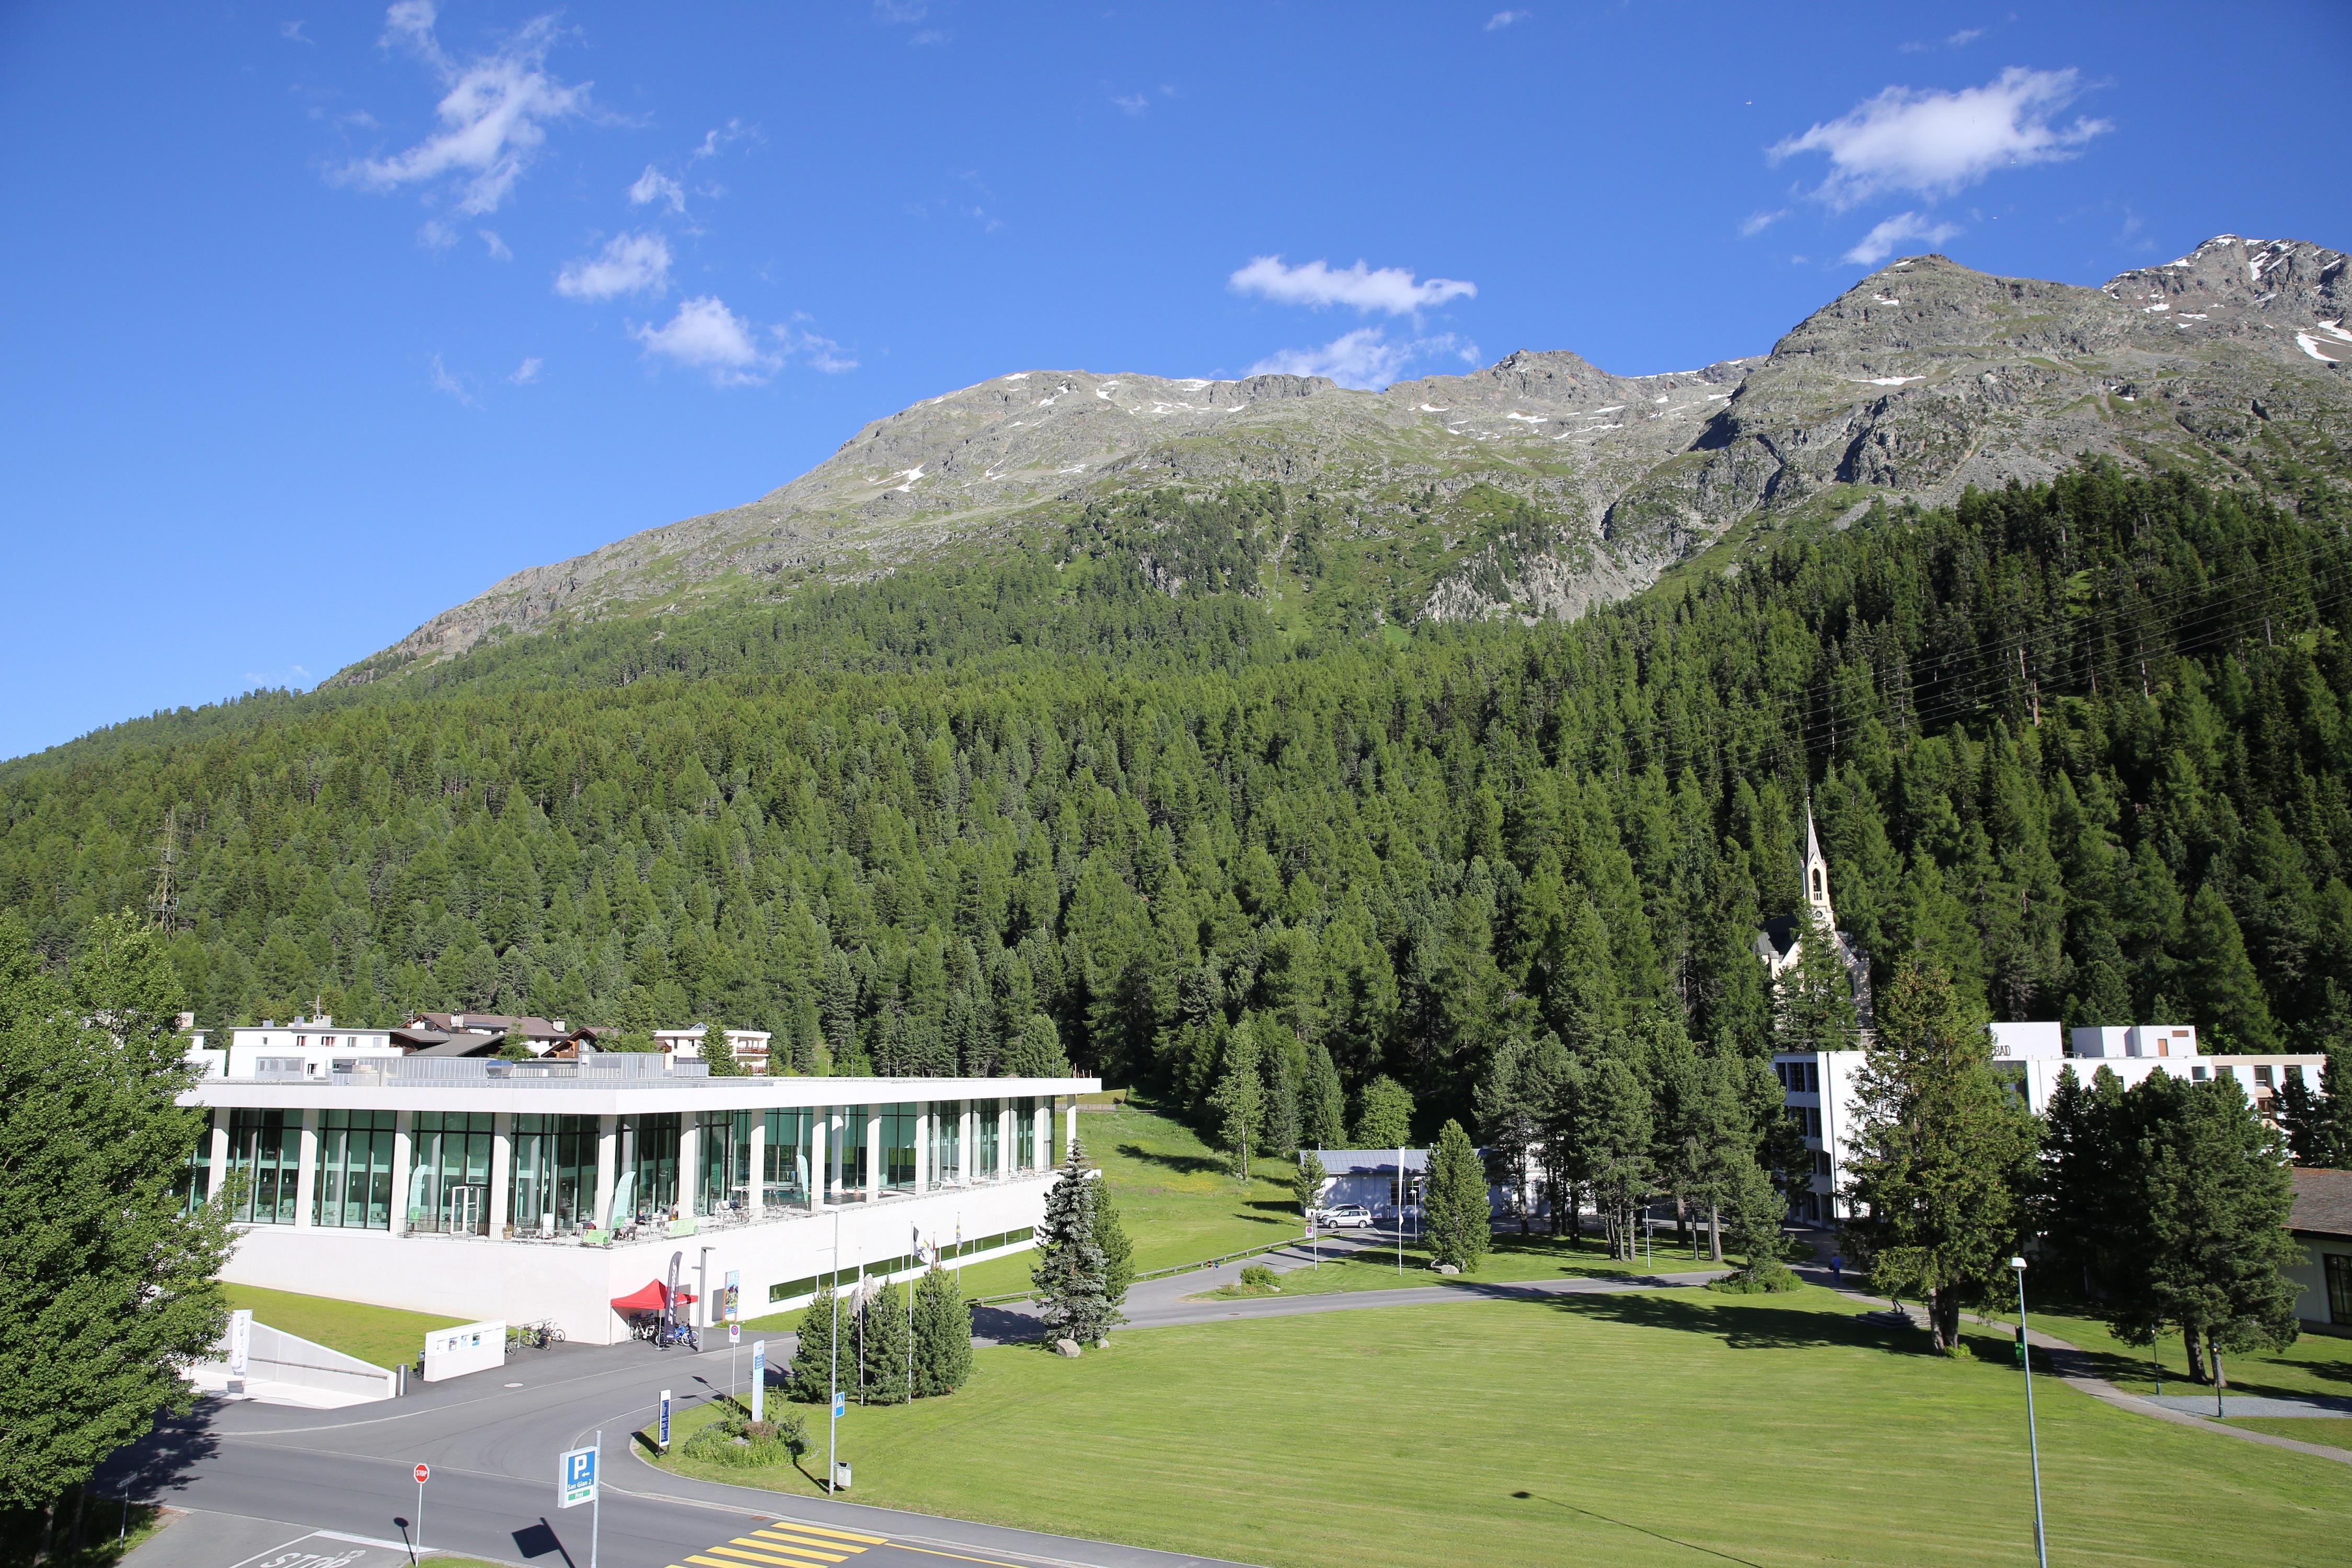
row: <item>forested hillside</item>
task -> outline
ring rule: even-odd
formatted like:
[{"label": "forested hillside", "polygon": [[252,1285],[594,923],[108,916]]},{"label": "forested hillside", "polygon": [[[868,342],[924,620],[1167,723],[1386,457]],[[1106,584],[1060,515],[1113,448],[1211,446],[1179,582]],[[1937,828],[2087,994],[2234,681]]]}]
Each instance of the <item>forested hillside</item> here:
[{"label": "forested hillside", "polygon": [[1551,1030],[1574,1046],[1645,1016],[1758,1049],[1771,1026],[1753,931],[1793,905],[1807,791],[1832,864],[1837,911],[1884,973],[1906,951],[1931,953],[1996,1017],[2192,1020],[2245,1047],[2352,1028],[2352,655],[2345,637],[2352,551],[2334,516],[2270,510],[2239,495],[2089,468],[2046,488],[1971,495],[1952,511],[1892,511],[1680,578],[1570,625],[1430,626],[1409,638],[1340,614],[1269,615],[1265,563],[1281,559],[1295,598],[1343,605],[1348,559],[1312,548],[1311,502],[1264,487],[1216,504],[1167,500],[1149,529],[1096,511],[1016,563],[812,591],[782,605],[567,631],[478,651],[392,688],[268,697],[128,724],[0,770],[0,896],[58,957],[94,912],[150,906],[166,809],[178,827],[173,952],[207,1025],[322,1009],[373,1023],[424,1007],[758,1025],[776,1031],[800,1069],[989,1070],[1039,1011],[1078,1064],[1200,1106],[1231,1031],[1246,1021],[1279,1062],[1327,1047],[1350,1093],[1382,1071],[1412,1086],[1429,1124],[1468,1111],[1473,1081],[1502,1040]]}]

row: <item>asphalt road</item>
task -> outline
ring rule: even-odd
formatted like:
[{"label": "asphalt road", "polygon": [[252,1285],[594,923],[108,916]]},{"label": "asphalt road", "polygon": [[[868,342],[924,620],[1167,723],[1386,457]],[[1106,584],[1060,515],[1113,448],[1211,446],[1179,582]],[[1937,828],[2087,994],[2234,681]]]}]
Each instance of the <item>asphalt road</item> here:
[{"label": "asphalt road", "polygon": [[[730,1390],[730,1357],[723,1342],[700,1355],[632,1343],[518,1352],[504,1369],[424,1387],[399,1400],[325,1412],[211,1399],[109,1463],[97,1485],[112,1495],[358,1538],[331,1552],[315,1542],[282,1552],[285,1568],[391,1568],[384,1543],[408,1542],[540,1568],[591,1568],[592,1510],[557,1508],[556,1456],[603,1436],[604,1496],[593,1550],[594,1568],[808,1568],[835,1562],[865,1568],[951,1562],[1096,1568],[1181,1568],[1212,1560],[692,1480],[646,1465],[632,1453],[629,1434],[655,1419],[659,1389],[671,1389],[677,1413]],[[1507,1286],[1419,1286],[1388,1291],[1207,1302],[1184,1300],[1238,1276],[1239,1264],[1134,1286],[1126,1312],[1136,1328],[1443,1301],[1605,1292],[1696,1282],[1706,1272],[1623,1280],[1565,1280]],[[142,1568],[270,1568],[198,1531],[167,1531],[139,1555]],[[1040,1327],[1024,1308],[976,1312],[978,1339],[1035,1338]],[[1279,1271],[1309,1261],[1304,1246],[1266,1259]],[[790,1336],[768,1335],[772,1365],[788,1359]],[[421,1510],[412,1468],[420,1461],[432,1468]],[[1388,1239],[1374,1234],[1351,1242],[1375,1247]],[[748,1377],[748,1351],[735,1365]]]}]

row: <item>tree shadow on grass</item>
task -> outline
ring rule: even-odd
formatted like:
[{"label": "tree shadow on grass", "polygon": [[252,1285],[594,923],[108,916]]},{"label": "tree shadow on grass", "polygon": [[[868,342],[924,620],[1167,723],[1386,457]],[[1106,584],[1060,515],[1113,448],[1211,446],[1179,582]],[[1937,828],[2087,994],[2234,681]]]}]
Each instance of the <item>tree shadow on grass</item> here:
[{"label": "tree shadow on grass", "polygon": [[[1840,1313],[1751,1304],[1756,1298],[1707,1299],[1693,1292],[1670,1295],[1579,1293],[1548,1294],[1542,1298],[1559,1310],[1637,1327],[1703,1335],[1738,1351],[1839,1346],[1878,1350],[1894,1355],[1928,1352],[1932,1342],[1923,1331]],[[1527,1296],[1529,1292],[1473,1286],[1468,1289]]]},{"label": "tree shadow on grass", "polygon": [[1121,1156],[1140,1163],[1157,1165],[1182,1174],[1229,1173],[1230,1167],[1226,1161],[1216,1156],[1173,1153],[1148,1149],[1134,1142],[1123,1142],[1115,1147]]},{"label": "tree shadow on grass", "polygon": [[1759,1563],[1685,1540],[1669,1535],[1580,1506],[1525,1490],[1511,1493],[1515,1500],[1538,1501],[1573,1513],[1719,1560],[1742,1564],[1746,1568],[1762,1568]]}]

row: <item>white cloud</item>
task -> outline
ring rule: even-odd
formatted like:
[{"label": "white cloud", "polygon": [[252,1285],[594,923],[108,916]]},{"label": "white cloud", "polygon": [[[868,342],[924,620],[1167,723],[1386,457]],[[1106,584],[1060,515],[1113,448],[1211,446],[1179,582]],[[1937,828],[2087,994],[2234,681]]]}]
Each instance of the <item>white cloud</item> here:
[{"label": "white cloud", "polygon": [[1752,237],[1767,229],[1773,224],[1789,215],[1789,209],[1784,208],[1773,211],[1755,213],[1741,222],[1738,230],[1742,237]]},{"label": "white cloud", "polygon": [[1955,225],[1931,222],[1916,212],[1905,212],[1878,223],[1841,258],[1846,262],[1873,268],[1906,244],[1915,241],[1929,246],[1938,245],[1961,232]]},{"label": "white cloud", "polygon": [[485,228],[478,230],[478,236],[484,241],[489,258],[499,261],[512,260],[513,254],[511,249],[495,231]]},{"label": "white cloud", "polygon": [[683,300],[671,321],[657,328],[646,325],[632,326],[631,334],[650,355],[657,355],[683,366],[707,372],[715,384],[723,387],[761,384],[781,364],[782,353],[761,346],[761,333],[755,324],[734,314],[714,295]]},{"label": "white cloud", "polygon": [[456,244],[458,237],[453,226],[436,218],[425,220],[418,230],[417,242],[426,248],[434,250],[446,249]]},{"label": "white cloud", "polygon": [[1458,298],[1476,296],[1475,283],[1444,279],[1417,282],[1413,271],[1397,267],[1372,270],[1360,258],[1350,269],[1334,269],[1319,259],[1296,268],[1286,266],[1278,256],[1260,256],[1229,276],[1229,285],[1235,292],[1258,295],[1279,303],[1305,304],[1318,309],[1339,303],[1367,313],[1377,310],[1391,315],[1413,314]]},{"label": "white cloud", "polygon": [[616,234],[595,257],[577,258],[562,267],[554,284],[557,293],[581,300],[605,300],[628,293],[649,292],[657,294],[667,289],[671,257],[666,239],[657,233],[649,232]]},{"label": "white cloud", "polygon": [[1139,116],[1144,113],[1150,105],[1150,97],[1141,93],[1113,96],[1110,101],[1130,116]]},{"label": "white cloud", "polygon": [[399,0],[387,12],[384,43],[407,47],[433,69],[446,89],[436,109],[441,129],[412,148],[389,157],[359,160],[341,170],[343,179],[380,192],[449,180],[459,215],[482,216],[498,210],[545,141],[547,123],[585,111],[589,84],[563,85],[542,68],[557,32],[552,16],[530,21],[495,52],[461,66],[444,52],[433,33],[436,14],[432,0]]},{"label": "white cloud", "polygon": [[774,331],[784,345],[784,352],[797,355],[812,368],[826,374],[843,374],[858,368],[858,360],[849,356],[836,342],[799,326],[797,322],[809,319],[803,315],[795,317],[795,324],[775,328]]},{"label": "white cloud", "polygon": [[1360,327],[1320,346],[1280,351],[1250,365],[1247,374],[1281,374],[1326,376],[1344,386],[1376,390],[1397,379],[1411,363],[1432,358],[1455,357],[1466,363],[1476,363],[1477,347],[1449,333],[1402,342],[1389,339],[1380,326]]},{"label": "white cloud", "polygon": [[293,42],[310,44],[316,42],[303,33],[304,20],[297,19],[281,23],[279,28],[281,37]]},{"label": "white cloud", "polygon": [[544,361],[538,357],[526,357],[520,364],[516,370],[508,376],[509,382],[516,385],[529,384],[538,380]]},{"label": "white cloud", "polygon": [[1819,123],[1768,150],[1773,163],[1804,153],[1823,152],[1830,159],[1832,172],[1814,195],[1841,211],[1883,191],[1906,191],[1931,197],[1953,193],[1977,183],[2000,167],[2057,161],[2074,156],[2087,141],[2113,128],[2109,121],[2080,117],[2070,126],[2054,126],[2048,118],[2080,95],[2076,70],[2041,71],[2011,67],[1988,85],[1948,92],[1890,87],[1838,120]]},{"label": "white cloud", "polygon": [[689,155],[690,161],[717,156],[729,143],[746,139],[764,141],[755,126],[747,126],[739,117],[730,118],[726,125],[708,131],[702,142]]},{"label": "white cloud", "polygon": [[471,391],[462,381],[446,370],[441,355],[436,353],[431,356],[431,384],[434,390],[451,397],[463,406],[476,408],[481,406]]},{"label": "white cloud", "polygon": [[644,205],[656,203],[667,203],[674,213],[683,214],[685,207],[686,191],[677,181],[663,174],[650,163],[626,192],[632,205]]},{"label": "white cloud", "polygon": [[1986,29],[1980,28],[1969,28],[1957,31],[1947,37],[1945,42],[1948,47],[1955,48],[1964,47],[1977,39],[1984,36]]},{"label": "white cloud", "polygon": [[1493,15],[1486,23],[1484,30],[1494,31],[1509,27],[1518,22],[1531,18],[1532,12],[1525,10],[1505,10]]}]

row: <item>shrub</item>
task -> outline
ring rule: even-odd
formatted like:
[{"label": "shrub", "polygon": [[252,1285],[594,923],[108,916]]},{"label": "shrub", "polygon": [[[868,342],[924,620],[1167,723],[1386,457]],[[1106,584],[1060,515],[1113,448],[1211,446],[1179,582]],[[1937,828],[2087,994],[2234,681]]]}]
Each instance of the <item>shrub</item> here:
[{"label": "shrub", "polygon": [[1276,1274],[1270,1267],[1263,1264],[1252,1264],[1244,1267],[1241,1276],[1241,1283],[1246,1287],[1265,1289],[1279,1289],[1279,1282]]},{"label": "shrub", "polygon": [[756,1423],[740,1415],[729,1415],[694,1433],[681,1447],[687,1458],[739,1468],[761,1468],[789,1463],[808,1450],[804,1423],[796,1416]]},{"label": "shrub", "polygon": [[1785,1265],[1776,1259],[1767,1258],[1756,1261],[1748,1267],[1708,1284],[1709,1289],[1730,1294],[1785,1293],[1799,1289],[1801,1281]]}]

